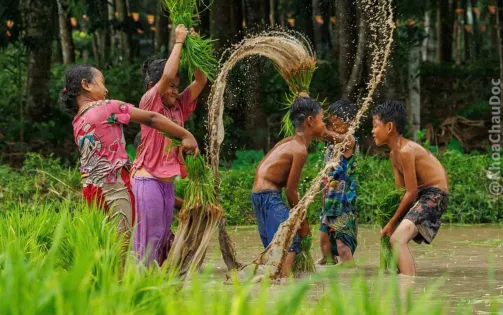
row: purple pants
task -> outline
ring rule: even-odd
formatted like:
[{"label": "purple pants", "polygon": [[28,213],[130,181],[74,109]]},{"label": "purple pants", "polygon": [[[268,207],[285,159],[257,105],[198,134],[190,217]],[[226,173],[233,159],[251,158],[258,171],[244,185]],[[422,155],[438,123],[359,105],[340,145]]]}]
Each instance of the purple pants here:
[{"label": "purple pants", "polygon": [[174,184],[159,181],[153,178],[139,177],[134,177],[133,186],[133,191],[136,201],[137,221],[134,239],[134,250],[138,255],[140,260],[143,260],[148,267],[152,261],[156,261],[158,265],[161,265],[167,257],[167,251],[168,241],[171,233],[170,228],[173,216],[175,201]]}]

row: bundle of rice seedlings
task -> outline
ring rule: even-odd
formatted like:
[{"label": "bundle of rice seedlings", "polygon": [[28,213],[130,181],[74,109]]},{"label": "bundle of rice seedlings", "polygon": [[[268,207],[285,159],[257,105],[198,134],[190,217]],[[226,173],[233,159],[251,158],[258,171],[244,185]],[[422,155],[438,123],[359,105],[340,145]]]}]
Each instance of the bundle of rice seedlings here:
[{"label": "bundle of rice seedlings", "polygon": [[[180,63],[182,67],[186,67],[188,70],[189,78],[192,78],[194,73],[195,68],[197,68],[205,74],[209,81],[213,82],[216,75],[218,65],[218,61],[213,55],[212,39],[199,36],[192,36],[188,35],[186,39],[183,48]],[[189,29],[198,25],[199,23],[199,11],[197,6],[198,0],[160,0],[170,13],[170,17],[173,27],[182,24],[186,26]]]},{"label": "bundle of rice seedlings", "polygon": [[[382,202],[378,203],[377,207],[375,210],[375,215],[377,224],[382,228],[386,225],[393,216],[400,203],[401,199],[403,195],[403,191],[398,189],[394,189],[389,192],[383,197]],[[391,266],[395,265],[393,261],[394,257],[393,249],[390,243],[390,239],[388,235],[382,237],[380,243],[380,268],[384,270],[388,270]]]},{"label": "bundle of rice seedlings", "polygon": [[316,270],[314,262],[311,253],[312,239],[312,234],[310,233],[301,239],[301,247],[300,251],[296,256],[292,270],[295,276],[299,276],[303,273],[310,272],[315,272]]},{"label": "bundle of rice seedlings", "polygon": [[289,110],[301,92],[308,94],[309,89],[316,66],[316,60],[314,55],[302,60],[298,63],[293,64],[290,66],[280,70],[277,65],[278,70],[286,80],[291,93],[286,96],[286,103],[285,103],[287,111],[285,115],[282,119],[281,133],[286,136],[290,136],[294,134],[295,130],[289,116]]},{"label": "bundle of rice seedlings", "polygon": [[[203,263],[206,251],[212,236],[221,219],[223,214],[223,210],[217,200],[216,195],[213,176],[211,170],[207,165],[203,156],[186,155],[184,159],[186,165],[188,182],[185,188],[184,197],[184,203],[179,215],[179,225],[175,235],[175,238],[167,259],[166,265],[172,270],[176,270],[179,275],[184,275],[188,272],[199,268]],[[172,139],[166,150],[169,152],[176,147],[182,145],[180,140]]]}]

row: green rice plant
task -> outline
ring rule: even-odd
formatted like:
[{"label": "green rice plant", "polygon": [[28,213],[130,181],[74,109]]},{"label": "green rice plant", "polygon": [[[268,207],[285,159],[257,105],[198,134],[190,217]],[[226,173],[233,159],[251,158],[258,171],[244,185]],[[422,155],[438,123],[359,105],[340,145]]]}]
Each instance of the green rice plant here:
[{"label": "green rice plant", "polygon": [[316,270],[314,262],[311,253],[312,240],[313,240],[311,232],[307,235],[301,239],[301,247],[299,252],[296,256],[294,262],[292,270],[297,277],[303,273],[315,272]]},{"label": "green rice plant", "polygon": [[35,211],[26,211],[27,205],[18,205],[1,212],[0,231],[0,314],[99,314],[213,314],[217,315],[236,314],[251,315],[274,314],[293,314],[312,315],[326,312],[336,314],[447,314],[446,304],[439,296],[438,282],[412,295],[398,283],[396,274],[365,276],[363,272],[344,273],[337,267],[301,280],[273,286],[268,278],[264,278],[261,284],[234,280],[231,286],[226,286],[220,281],[215,281],[215,275],[210,268],[192,276],[190,286],[181,287],[181,279],[154,269],[141,270],[134,255],[128,256],[125,266],[121,271],[121,257],[122,237],[116,233],[116,223],[107,219],[103,212],[80,204],[59,201],[55,203],[38,204]]},{"label": "green rice plant", "polygon": [[284,76],[291,92],[286,97],[285,105],[288,110],[282,119],[281,132],[284,136],[290,136],[295,133],[295,129],[290,119],[289,114],[290,114],[289,110],[301,93],[308,93],[310,84],[315,70],[316,70],[316,60],[313,58],[306,59],[299,63],[287,69],[280,71]]},{"label": "green rice plant", "polygon": [[[195,36],[189,35],[186,39],[183,48],[180,63],[182,67],[187,67],[189,78],[193,77],[196,67],[203,72],[211,83],[216,75],[218,64],[218,60],[213,56],[213,39],[200,36]],[[189,29],[199,24],[199,19],[198,0],[160,0],[170,13],[170,18],[174,27],[181,24],[185,25]]]},{"label": "green rice plant", "polygon": [[[202,265],[209,242],[214,231],[221,219],[223,214],[223,210],[216,197],[215,184],[211,170],[207,165],[203,156],[186,155],[183,159],[185,163],[187,171],[187,182],[184,191],[184,201],[183,206],[179,214],[180,223],[177,231],[175,235],[175,239],[167,259],[166,264],[177,273],[184,275],[189,271],[198,268]],[[181,141],[177,139],[169,139],[171,140],[166,149],[168,156],[174,148],[181,146]]]},{"label": "green rice plant", "polygon": [[[374,216],[377,224],[382,228],[386,225],[393,216],[400,203],[402,197],[404,193],[402,190],[397,189],[393,189],[383,194],[382,202],[378,204],[374,211]],[[393,249],[391,245],[389,236],[385,236],[381,238],[380,257],[380,268],[386,270],[390,269],[390,267],[394,265],[394,256]]]}]

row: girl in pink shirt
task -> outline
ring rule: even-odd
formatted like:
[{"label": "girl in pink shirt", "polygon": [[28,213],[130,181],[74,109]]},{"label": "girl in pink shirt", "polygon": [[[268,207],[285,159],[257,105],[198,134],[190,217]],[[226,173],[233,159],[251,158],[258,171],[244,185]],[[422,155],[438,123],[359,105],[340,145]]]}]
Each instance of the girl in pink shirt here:
[{"label": "girl in pink shirt", "polygon": [[128,165],[130,164],[125,148],[124,136],[122,126],[134,121],[171,135],[182,140],[184,150],[198,153],[197,143],[192,134],[164,116],[154,112],[145,111],[137,108],[130,104],[115,100],[106,100],[107,91],[103,74],[97,69],[89,65],[80,64],[74,66],[67,71],[65,81],[65,87],[61,93],[60,100],[63,105],[77,113],[73,122],[74,137],[80,152],[80,171],[82,176],[83,194],[85,199],[90,205],[95,204],[109,213],[111,217],[118,217],[118,230],[129,235],[135,221],[134,198],[129,181]]},{"label": "girl in pink shirt", "polygon": [[[167,257],[167,250],[171,224],[175,202],[173,178],[182,174],[184,169],[181,154],[178,149],[172,150],[168,156],[165,151],[170,141],[160,133],[147,126],[141,126],[141,142],[138,149],[138,154],[134,162],[133,192],[136,198],[136,207],[138,214],[138,222],[134,237],[134,248],[140,259],[144,259],[147,266],[154,260],[160,266]],[[178,94],[180,79],[177,73],[183,45],[188,32],[185,26],[179,25],[175,31],[176,42],[168,60],[164,59],[151,58],[144,63],[143,70],[147,90],[140,102],[140,108],[157,112],[169,118],[181,127],[195,109],[197,104],[197,98],[205,86],[207,81],[205,75],[196,68],[195,79],[182,93]]]}]

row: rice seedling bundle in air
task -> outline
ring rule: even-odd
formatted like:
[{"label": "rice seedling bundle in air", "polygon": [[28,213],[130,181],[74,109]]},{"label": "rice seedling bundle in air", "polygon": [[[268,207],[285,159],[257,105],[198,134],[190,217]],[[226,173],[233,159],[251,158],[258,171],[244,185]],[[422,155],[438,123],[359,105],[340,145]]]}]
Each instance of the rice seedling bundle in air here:
[{"label": "rice seedling bundle in air", "polygon": [[[181,66],[188,69],[189,78],[193,77],[195,68],[197,68],[205,74],[209,81],[213,82],[218,68],[218,60],[214,57],[213,52],[212,39],[200,36],[193,36],[189,34],[186,39],[183,48],[180,62]],[[162,4],[166,7],[169,12],[173,27],[183,24],[190,30],[192,27],[196,27],[199,23],[198,0],[160,0]]]},{"label": "rice seedling bundle in air", "polygon": [[286,108],[288,109],[282,120],[281,133],[286,136],[290,136],[294,134],[295,130],[289,116],[289,110],[295,101],[299,94],[304,93],[308,94],[310,85],[314,72],[316,69],[316,59],[311,50],[309,50],[310,54],[305,58],[296,63],[293,63],[280,70],[278,66],[276,66],[285,79],[290,89],[290,93],[286,98]]},{"label": "rice seedling bundle in air", "polygon": [[[199,268],[203,263],[206,251],[212,236],[218,224],[222,218],[223,210],[219,204],[216,195],[213,176],[211,170],[207,165],[203,156],[186,155],[184,159],[186,165],[188,182],[185,188],[183,206],[179,214],[179,222],[178,229],[175,234],[175,238],[167,259],[166,265],[171,269],[177,271],[180,275],[184,275],[188,272]],[[181,144],[180,140],[172,139],[170,144],[166,149],[168,152]]]}]

